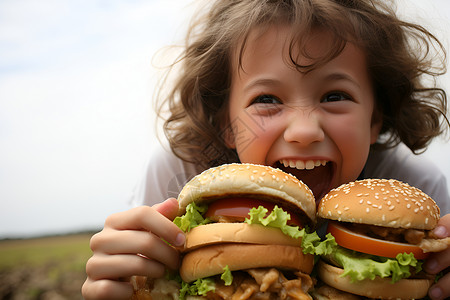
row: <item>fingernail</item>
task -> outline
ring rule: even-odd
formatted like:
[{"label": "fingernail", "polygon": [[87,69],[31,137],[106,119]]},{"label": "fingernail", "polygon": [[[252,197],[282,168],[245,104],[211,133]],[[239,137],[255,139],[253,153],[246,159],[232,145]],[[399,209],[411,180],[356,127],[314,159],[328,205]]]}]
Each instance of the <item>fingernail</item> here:
[{"label": "fingernail", "polygon": [[444,226],[437,226],[434,230],[434,234],[439,237],[443,238],[447,236],[448,235],[447,230]]},{"label": "fingernail", "polygon": [[181,233],[179,233],[176,237],[175,242],[175,246],[183,246],[185,242],[185,235]]},{"label": "fingernail", "polygon": [[434,299],[439,299],[441,298],[443,294],[442,290],[438,287],[434,287],[430,289],[429,293],[430,297],[432,297]]}]

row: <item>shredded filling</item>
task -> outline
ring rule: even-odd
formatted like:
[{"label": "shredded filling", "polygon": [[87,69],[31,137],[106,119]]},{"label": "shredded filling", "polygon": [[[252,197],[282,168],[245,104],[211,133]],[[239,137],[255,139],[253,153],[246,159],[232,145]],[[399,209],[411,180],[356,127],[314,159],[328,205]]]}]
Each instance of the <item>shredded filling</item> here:
[{"label": "shredded filling", "polygon": [[[311,296],[307,293],[313,288],[313,281],[310,276],[301,272],[295,272],[286,276],[280,271],[274,268],[261,268],[259,269],[251,269],[233,273],[233,283],[229,286],[225,286],[222,280],[216,280],[215,292],[210,292],[204,297],[192,297],[188,296],[186,300],[193,299],[205,299],[220,300],[224,299],[239,300],[273,300],[277,299],[286,300],[312,300]],[[131,281],[133,285],[134,293],[131,300],[173,299],[179,299],[179,284],[173,281],[168,281],[164,279],[148,280],[144,277],[140,277],[134,276]]]}]

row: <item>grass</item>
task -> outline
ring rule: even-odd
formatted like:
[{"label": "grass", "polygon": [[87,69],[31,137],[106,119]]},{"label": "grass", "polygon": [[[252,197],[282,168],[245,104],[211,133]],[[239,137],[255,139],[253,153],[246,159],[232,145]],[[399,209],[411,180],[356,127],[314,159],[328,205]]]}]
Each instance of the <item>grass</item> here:
[{"label": "grass", "polygon": [[58,264],[60,268],[78,271],[84,269],[87,260],[92,254],[89,245],[91,234],[74,234],[74,235],[47,237],[31,239],[17,240],[6,240],[0,241],[0,270],[23,266],[32,267],[37,267],[50,264]]},{"label": "grass", "polygon": [[86,278],[85,267],[87,261],[92,255],[89,244],[91,233],[69,235],[18,240],[0,240],[0,299],[28,299],[32,300],[45,299],[82,299],[81,292],[81,286]]}]

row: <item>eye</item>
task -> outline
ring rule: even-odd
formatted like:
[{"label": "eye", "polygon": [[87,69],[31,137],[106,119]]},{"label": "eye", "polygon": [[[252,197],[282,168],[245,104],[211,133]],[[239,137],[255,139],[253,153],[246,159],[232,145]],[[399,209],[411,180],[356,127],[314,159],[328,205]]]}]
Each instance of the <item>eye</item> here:
[{"label": "eye", "polygon": [[341,92],[332,92],[327,94],[326,94],[322,100],[321,101],[322,103],[335,102],[348,100],[352,100],[352,97],[345,93]]},{"label": "eye", "polygon": [[263,94],[258,96],[253,99],[252,104],[280,104],[282,103],[278,97],[271,95],[267,94]]}]

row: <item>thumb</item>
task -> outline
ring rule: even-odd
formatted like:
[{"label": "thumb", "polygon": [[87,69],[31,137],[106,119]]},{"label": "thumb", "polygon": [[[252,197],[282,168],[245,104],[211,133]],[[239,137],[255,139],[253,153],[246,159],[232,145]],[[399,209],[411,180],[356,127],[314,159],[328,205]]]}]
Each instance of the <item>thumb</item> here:
[{"label": "thumb", "polygon": [[178,203],[176,199],[174,198],[168,198],[168,199],[161,203],[156,204],[151,207],[169,219],[172,220],[177,216],[178,212]]}]

